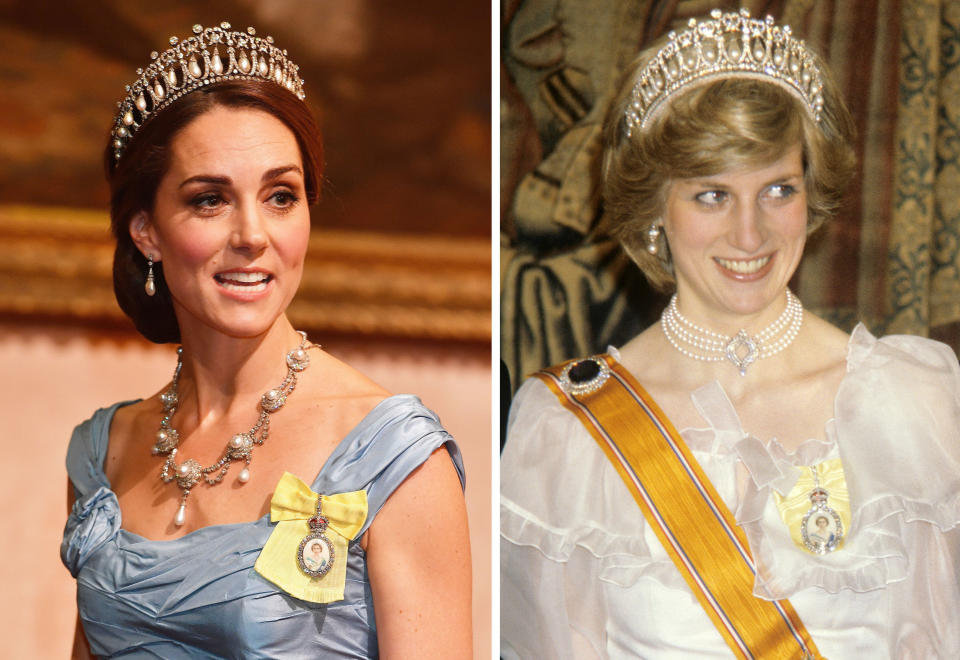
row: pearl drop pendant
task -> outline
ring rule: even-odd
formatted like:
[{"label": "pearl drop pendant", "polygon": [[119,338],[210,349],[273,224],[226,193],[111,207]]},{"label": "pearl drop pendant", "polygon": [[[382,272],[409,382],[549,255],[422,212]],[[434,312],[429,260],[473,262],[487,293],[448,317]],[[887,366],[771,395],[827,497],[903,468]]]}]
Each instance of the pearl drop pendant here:
[{"label": "pearl drop pendant", "polygon": [[146,295],[151,297],[155,295],[156,289],[155,280],[153,270],[153,254],[147,255],[148,267],[144,288]]},{"label": "pearl drop pendant", "polygon": [[179,507],[174,519],[175,526],[180,527],[185,523],[185,517],[186,503],[182,502]]},{"label": "pearl drop pendant", "polygon": [[245,467],[238,475],[238,481],[241,483],[247,483],[251,477],[249,469]]}]

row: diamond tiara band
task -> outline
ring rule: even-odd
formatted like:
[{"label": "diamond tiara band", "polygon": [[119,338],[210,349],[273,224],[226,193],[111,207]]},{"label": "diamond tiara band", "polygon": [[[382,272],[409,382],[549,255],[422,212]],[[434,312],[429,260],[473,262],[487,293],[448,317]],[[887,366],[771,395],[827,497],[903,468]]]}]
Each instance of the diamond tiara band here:
[{"label": "diamond tiara band", "polygon": [[177,99],[204,86],[222,81],[243,79],[270,81],[288,90],[302,100],[304,82],[299,76],[299,67],[287,58],[287,51],[274,46],[272,37],[257,38],[255,28],[249,27],[246,32],[232,31],[229,22],[223,22],[217,27],[192,26],[194,35],[181,41],[176,36],[169,39],[171,47],[161,53],[153,51],[150,55],[152,61],[145,69],[137,68],[138,79],[126,87],[126,95],[118,104],[118,110],[111,133],[115,161],[119,159],[130,140],[142,125]]},{"label": "diamond tiara band", "polygon": [[624,116],[627,136],[642,129],[665,108],[669,99],[680,90],[720,78],[752,78],[777,84],[800,100],[814,121],[819,122],[823,103],[821,74],[814,57],[802,40],[794,38],[790,26],[777,26],[770,15],[763,20],[751,18],[747,9],[725,14],[716,8],[707,20],[690,19],[687,29],[679,33],[670,31],[667,42],[641,71],[635,84]]}]

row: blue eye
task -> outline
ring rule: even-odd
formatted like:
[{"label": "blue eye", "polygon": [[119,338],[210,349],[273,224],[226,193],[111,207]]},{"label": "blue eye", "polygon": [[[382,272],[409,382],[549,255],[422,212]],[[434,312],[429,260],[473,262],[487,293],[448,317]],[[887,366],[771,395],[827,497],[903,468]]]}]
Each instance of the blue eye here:
[{"label": "blue eye", "polygon": [[776,184],[768,187],[768,196],[777,199],[785,199],[797,194],[797,189],[793,185],[785,184]]},{"label": "blue eye", "polygon": [[713,206],[721,204],[728,199],[728,193],[720,190],[708,190],[695,195],[694,199],[701,204],[708,206]]}]

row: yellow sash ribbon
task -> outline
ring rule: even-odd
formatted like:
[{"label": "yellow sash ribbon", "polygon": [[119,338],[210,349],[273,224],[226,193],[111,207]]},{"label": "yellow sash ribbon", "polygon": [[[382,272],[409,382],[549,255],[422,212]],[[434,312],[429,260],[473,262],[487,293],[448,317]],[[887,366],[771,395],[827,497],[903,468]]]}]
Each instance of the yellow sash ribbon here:
[{"label": "yellow sash ribbon", "polygon": [[315,514],[318,494],[310,490],[309,486],[292,474],[285,472],[278,483],[271,501],[271,522],[277,523],[255,564],[255,570],[265,578],[296,598],[317,603],[326,603],[342,600],[344,593],[348,542],[354,538],[362,528],[368,513],[366,491],[358,491],[322,496],[321,514],[328,519],[328,526],[324,533],[334,547],[334,560],[332,568],[323,577],[313,578],[300,571],[297,557],[299,542],[312,531],[307,521]]},{"label": "yellow sash ribbon", "polygon": [[663,546],[735,656],[746,659],[822,659],[817,648],[788,600],[766,601],[752,595],[755,569],[745,535],[682,439],[662,411],[628,371],[607,354],[590,359],[602,362],[609,371],[607,380],[595,379],[597,387],[585,387],[575,395],[564,364],[537,373],[567,409],[574,413],[597,442],[624,481]]}]

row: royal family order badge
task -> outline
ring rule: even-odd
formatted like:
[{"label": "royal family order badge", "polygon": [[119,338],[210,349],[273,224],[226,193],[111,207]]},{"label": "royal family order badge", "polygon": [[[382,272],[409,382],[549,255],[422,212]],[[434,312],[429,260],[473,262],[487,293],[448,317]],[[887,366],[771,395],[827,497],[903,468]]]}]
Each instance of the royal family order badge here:
[{"label": "royal family order badge", "polygon": [[820,555],[824,555],[832,552],[838,548],[843,539],[843,526],[840,516],[834,509],[827,505],[829,494],[827,490],[817,484],[810,493],[811,507],[802,518],[801,525],[801,535],[804,545],[810,552]]},{"label": "royal family order badge", "polygon": [[321,508],[322,496],[318,496],[316,512],[314,516],[307,521],[311,531],[301,541],[297,549],[297,562],[301,571],[312,578],[320,578],[330,571],[335,560],[335,554],[333,545],[329,538],[324,534],[328,524],[328,519],[321,514]]}]

